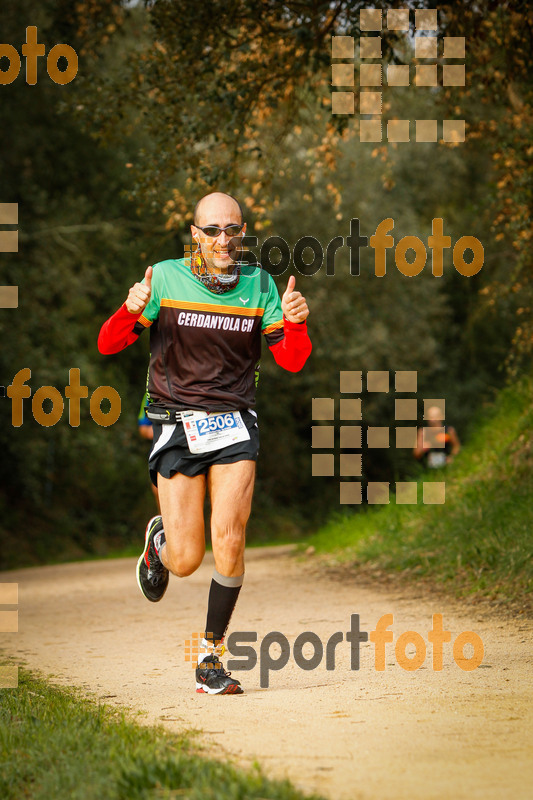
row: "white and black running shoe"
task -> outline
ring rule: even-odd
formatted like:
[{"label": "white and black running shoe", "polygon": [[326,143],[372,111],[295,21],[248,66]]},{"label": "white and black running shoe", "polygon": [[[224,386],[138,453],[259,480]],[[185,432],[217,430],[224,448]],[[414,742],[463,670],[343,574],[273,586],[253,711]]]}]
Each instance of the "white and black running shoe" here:
[{"label": "white and black running shoe", "polygon": [[169,580],[169,572],[163,564],[156,552],[154,545],[154,536],[163,529],[162,518],[160,515],[154,517],[149,521],[146,529],[144,550],[138,561],[136,571],[138,584],[141,591],[146,598],[152,602],[158,602],[163,596],[167,588]]},{"label": "white and black running shoe", "polygon": [[196,690],[198,693],[217,694],[242,694],[243,690],[238,680],[231,678],[231,674],[225,670],[215,654],[209,656],[198,664],[196,671]]}]

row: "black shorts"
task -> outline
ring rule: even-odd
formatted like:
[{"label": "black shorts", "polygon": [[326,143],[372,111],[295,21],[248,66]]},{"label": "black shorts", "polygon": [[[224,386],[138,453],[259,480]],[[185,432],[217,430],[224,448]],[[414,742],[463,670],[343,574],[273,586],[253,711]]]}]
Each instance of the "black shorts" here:
[{"label": "black shorts", "polygon": [[[259,452],[259,433],[256,413],[248,410],[240,410],[242,418],[250,434],[250,439],[233,444],[207,453],[196,454],[190,453],[182,422],[171,424],[153,423],[154,438],[149,458],[149,470],[152,483],[157,487],[157,477],[158,473],[166,478],[170,478],[177,473],[181,473],[191,477],[201,474],[207,474],[209,467],[215,464],[228,464],[243,460],[256,460]],[[160,440],[162,436],[169,439],[161,445]]]}]

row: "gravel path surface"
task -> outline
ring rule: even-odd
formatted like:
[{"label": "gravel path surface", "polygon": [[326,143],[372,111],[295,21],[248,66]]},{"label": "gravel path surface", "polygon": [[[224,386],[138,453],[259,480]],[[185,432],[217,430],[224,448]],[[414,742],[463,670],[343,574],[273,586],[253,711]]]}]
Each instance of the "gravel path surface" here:
[{"label": "gravel path surface", "polygon": [[[40,670],[56,683],[83,687],[106,701],[145,711],[143,721],[161,723],[169,729],[196,728],[207,752],[247,766],[257,759],[269,776],[288,777],[301,789],[317,791],[334,800],[428,798],[530,799],[533,795],[533,623],[519,615],[513,620],[495,616],[487,607],[433,598],[419,588],[384,589],[359,583],[357,573],[333,575],[320,570],[314,557],[303,560],[284,547],[249,550],[245,581],[230,631],[256,631],[258,665],[250,671],[232,672],[243,684],[245,695],[217,697],[195,694],[192,665],[185,660],[185,640],[204,625],[207,596],[213,563],[209,553],[197,573],[185,579],[172,578],[167,594],[159,604],[148,604],[135,585],[135,559],[105,560],[0,573],[0,582],[19,583],[19,633],[0,633],[0,647],[20,663]],[[359,671],[351,668],[352,646],[345,638],[356,613],[362,630],[370,633],[384,614],[393,614],[394,643],[385,645],[385,671],[376,671],[374,642],[361,642]],[[475,631],[484,644],[484,657],[480,667],[466,672],[453,661],[452,644],[462,631]],[[415,672],[401,668],[395,654],[396,639],[406,631],[419,633],[428,651],[424,662]],[[314,632],[325,646],[322,661],[314,670],[302,670],[295,659],[294,641],[303,632]],[[268,671],[264,636],[278,630],[290,643],[290,655],[284,669]],[[434,671],[429,636],[433,614],[441,614],[452,641],[443,645],[443,670]],[[335,632],[344,633],[335,650],[335,669],[326,669],[326,643]],[[298,659],[311,658],[316,649],[308,642]],[[271,659],[281,657],[280,646],[270,645]],[[468,659],[474,650],[467,644],[463,653]],[[269,688],[261,688],[268,674]],[[411,644],[405,656],[415,653]]]}]

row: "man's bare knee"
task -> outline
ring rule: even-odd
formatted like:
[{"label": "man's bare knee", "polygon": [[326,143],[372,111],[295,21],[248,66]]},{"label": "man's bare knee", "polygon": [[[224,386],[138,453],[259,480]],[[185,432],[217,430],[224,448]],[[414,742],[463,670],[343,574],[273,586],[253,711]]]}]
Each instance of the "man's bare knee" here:
[{"label": "man's bare knee", "polygon": [[201,559],[193,561],[178,561],[174,562],[170,570],[176,577],[186,577],[192,574],[197,570],[201,563]]},{"label": "man's bare knee", "polygon": [[229,552],[240,551],[244,550],[245,538],[245,529],[244,525],[234,524],[225,526],[222,528],[217,528],[215,535],[224,549]]},{"label": "man's bare knee", "polygon": [[243,558],[245,546],[245,527],[242,525],[228,525],[221,528],[217,527],[213,532],[214,551],[216,564],[221,567],[223,574],[231,574],[237,565]]},{"label": "man's bare knee", "polygon": [[205,552],[205,536],[203,527],[187,529],[181,528],[170,522],[164,523],[166,543],[162,553],[162,560],[166,567],[175,575],[179,577],[185,577],[196,571],[202,562]]},{"label": "man's bare knee", "polygon": [[179,577],[185,577],[195,572],[201,564],[205,552],[205,548],[193,548],[185,550],[178,548],[172,548],[167,541],[161,553],[163,563],[171,573]]}]

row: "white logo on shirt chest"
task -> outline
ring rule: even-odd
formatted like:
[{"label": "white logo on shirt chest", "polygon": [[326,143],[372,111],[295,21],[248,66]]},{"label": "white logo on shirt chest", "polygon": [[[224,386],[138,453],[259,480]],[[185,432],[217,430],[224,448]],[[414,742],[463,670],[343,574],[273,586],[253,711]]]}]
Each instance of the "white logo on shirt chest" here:
[{"label": "white logo on shirt chest", "polygon": [[243,299],[243,298],[239,296],[239,298],[243,304],[246,304],[249,300],[250,298]]}]

